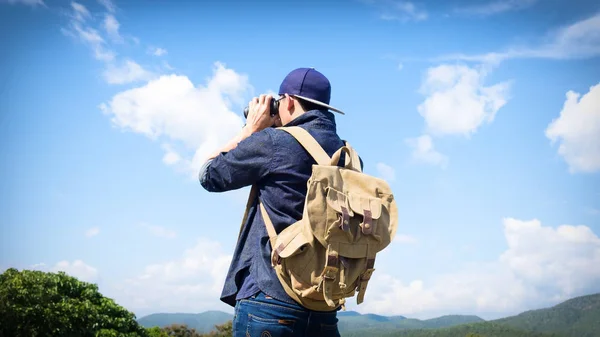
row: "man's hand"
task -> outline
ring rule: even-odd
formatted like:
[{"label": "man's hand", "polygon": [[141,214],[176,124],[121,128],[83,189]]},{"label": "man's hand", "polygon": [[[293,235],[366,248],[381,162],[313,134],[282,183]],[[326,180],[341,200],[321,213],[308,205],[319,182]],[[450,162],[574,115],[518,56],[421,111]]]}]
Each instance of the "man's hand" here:
[{"label": "man's hand", "polygon": [[212,159],[219,155],[222,152],[227,152],[237,147],[237,144],[254,133],[262,130],[273,125],[277,117],[271,117],[269,110],[270,102],[272,96],[263,94],[249,102],[249,110],[246,124],[239,134],[237,135],[222,148],[208,156],[207,160]]},{"label": "man's hand", "polygon": [[[273,125],[275,121],[275,117],[271,117],[269,110],[270,102],[273,99],[271,95],[264,95],[264,94],[254,98],[249,102],[249,110],[246,124],[245,128],[248,135],[262,130]],[[271,113],[277,113],[277,111]]]}]

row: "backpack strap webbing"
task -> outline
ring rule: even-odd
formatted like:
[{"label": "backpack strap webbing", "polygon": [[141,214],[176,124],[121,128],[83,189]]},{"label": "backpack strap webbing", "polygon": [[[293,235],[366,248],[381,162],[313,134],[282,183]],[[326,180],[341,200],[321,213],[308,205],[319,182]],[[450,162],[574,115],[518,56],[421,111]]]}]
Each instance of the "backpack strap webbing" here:
[{"label": "backpack strap webbing", "polygon": [[275,229],[271,220],[263,204],[264,203],[259,202],[259,204],[262,216],[265,223],[266,227],[269,237],[271,245],[271,249],[274,250],[275,248],[275,244],[277,237],[277,235]]},{"label": "backpack strap webbing", "polygon": [[[271,244],[272,249],[273,249],[277,235],[274,227],[269,217],[263,204],[258,199],[258,204],[260,208],[261,214],[265,223],[267,231]],[[244,224],[247,221],[249,210],[258,194],[258,187],[256,184],[252,184],[251,190],[249,194],[245,211],[240,228],[238,236],[238,240],[241,235]]]},{"label": "backpack strap webbing", "polygon": [[245,211],[241,222],[240,229],[238,236],[238,240],[241,235],[243,228],[245,222],[247,221],[249,210],[253,203],[255,198],[257,197],[258,191],[258,186],[254,183],[251,187],[247,201]]},{"label": "backpack strap webbing", "polygon": [[299,143],[308,151],[310,155],[314,158],[318,165],[330,165],[331,159],[327,153],[323,149],[315,139],[304,129],[300,127],[296,126],[290,127],[280,127],[280,129],[289,133],[296,138]]}]

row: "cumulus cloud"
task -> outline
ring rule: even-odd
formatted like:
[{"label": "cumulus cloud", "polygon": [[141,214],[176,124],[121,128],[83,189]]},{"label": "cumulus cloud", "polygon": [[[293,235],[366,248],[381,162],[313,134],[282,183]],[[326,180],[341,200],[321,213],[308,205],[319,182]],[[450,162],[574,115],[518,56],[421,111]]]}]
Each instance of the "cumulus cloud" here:
[{"label": "cumulus cloud", "polygon": [[37,270],[47,272],[57,272],[61,271],[82,281],[87,282],[96,282],[99,274],[97,269],[93,267],[78,259],[72,262],[66,260],[58,262],[53,267],[48,267],[45,263],[41,263],[31,266],[31,270]]},{"label": "cumulus cloud", "polygon": [[377,163],[376,167],[379,175],[381,178],[390,182],[395,181],[395,170],[390,166],[384,163]]},{"label": "cumulus cloud", "polygon": [[173,165],[177,169],[187,173],[195,179],[198,171],[208,154],[226,142],[239,132],[243,122],[239,114],[231,110],[233,103],[240,104],[245,93],[251,88],[245,75],[239,74],[220,63],[215,63],[212,76],[204,86],[196,86],[184,75],[165,75],[152,80],[143,86],[124,91],[116,95],[108,102],[101,105],[101,109],[110,117],[113,124],[119,128],[144,135],[153,140],[160,141],[165,152],[164,162]]},{"label": "cumulus cloud", "polygon": [[154,74],[150,72],[145,69],[139,64],[132,60],[125,60],[121,65],[117,66],[113,64],[108,64],[103,74],[103,76],[107,83],[112,84],[125,84],[149,80],[154,77]]},{"label": "cumulus cloud", "polygon": [[407,282],[383,273],[375,273],[370,284],[364,305],[360,307],[360,311],[378,313],[389,315],[398,314],[425,318],[443,314],[494,313],[495,317],[513,314],[535,307],[549,306],[572,297],[600,291],[600,242],[600,238],[587,226],[564,225],[554,228],[542,225],[540,221],[535,219],[527,221],[506,217],[503,221],[507,249],[494,261],[474,263],[450,273],[440,275],[431,282],[426,282],[418,279]]},{"label": "cumulus cloud", "polygon": [[140,275],[129,279],[117,286],[115,296],[119,299],[119,303],[134,311],[155,310],[159,309],[166,312],[198,312],[208,310],[215,310],[220,306],[225,306],[218,300],[232,256],[224,253],[220,244],[206,239],[200,238],[195,246],[185,251],[183,255],[178,259],[159,264],[148,265]]},{"label": "cumulus cloud", "polygon": [[92,227],[85,232],[85,236],[88,237],[92,237],[98,235],[100,232],[100,228],[98,227]]},{"label": "cumulus cloud", "polygon": [[568,164],[570,172],[595,172],[600,170],[600,82],[596,85],[591,87],[588,92],[582,95],[573,91],[567,92],[565,102],[558,118],[554,119],[548,126],[545,132],[546,137],[550,139],[553,143],[559,143],[558,152]]},{"label": "cumulus cloud", "polygon": [[406,139],[406,144],[412,148],[411,158],[413,162],[435,165],[446,168],[449,158],[435,150],[432,136],[438,136],[457,135],[469,138],[473,134],[484,124],[493,122],[496,114],[507,102],[509,96],[510,82],[502,82],[486,86],[484,82],[489,70],[486,66],[474,67],[457,64],[453,65],[444,64],[428,69],[420,89],[421,94],[426,96],[423,102],[417,106],[418,113],[424,118],[426,126],[425,133],[419,137]]},{"label": "cumulus cloud", "polygon": [[510,82],[503,82],[488,86],[484,86],[484,80],[487,74],[485,69],[470,67],[463,65],[442,65],[428,69],[425,80],[420,89],[421,93],[428,97],[418,107],[419,114],[425,119],[428,132],[438,135],[458,134],[468,136],[476,131],[483,124],[492,122],[498,110],[507,103]]},{"label": "cumulus cloud", "polygon": [[412,149],[411,156],[412,162],[426,164],[437,166],[444,168],[448,165],[448,158],[444,155],[435,150],[433,142],[429,135],[423,135],[416,138],[410,138],[406,140],[407,145]]}]

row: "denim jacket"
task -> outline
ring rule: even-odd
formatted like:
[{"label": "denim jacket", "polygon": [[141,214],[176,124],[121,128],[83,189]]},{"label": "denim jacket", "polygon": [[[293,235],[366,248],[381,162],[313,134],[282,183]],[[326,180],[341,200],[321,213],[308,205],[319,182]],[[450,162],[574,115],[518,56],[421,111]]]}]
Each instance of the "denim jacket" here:
[{"label": "denim jacket", "polygon": [[[209,192],[223,192],[257,184],[258,188],[258,196],[265,207],[277,233],[302,218],[308,179],[315,161],[296,139],[285,131],[272,128],[267,128],[250,136],[238,144],[236,148],[226,153],[222,153],[204,165],[199,174],[200,183]],[[271,266],[270,257],[271,249],[268,234],[256,201],[254,199],[248,212],[247,222],[243,224],[220,298],[225,303],[234,306],[237,299],[248,297],[259,291],[279,300],[291,303],[295,303],[285,292]],[[330,156],[344,144],[336,132],[336,123],[332,112],[327,111],[311,110],[298,117],[286,126],[300,126],[309,132]],[[338,166],[345,162],[343,152]]]}]

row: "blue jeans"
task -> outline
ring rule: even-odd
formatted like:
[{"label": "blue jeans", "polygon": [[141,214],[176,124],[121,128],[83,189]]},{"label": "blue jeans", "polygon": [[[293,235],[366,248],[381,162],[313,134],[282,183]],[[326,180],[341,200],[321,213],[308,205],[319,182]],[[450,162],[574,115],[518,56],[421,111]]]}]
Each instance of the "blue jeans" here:
[{"label": "blue jeans", "polygon": [[238,300],[235,307],[233,322],[233,337],[340,337],[337,325],[337,311],[327,312],[317,312],[306,309],[296,304],[291,304],[274,299],[261,292],[247,299]]}]

